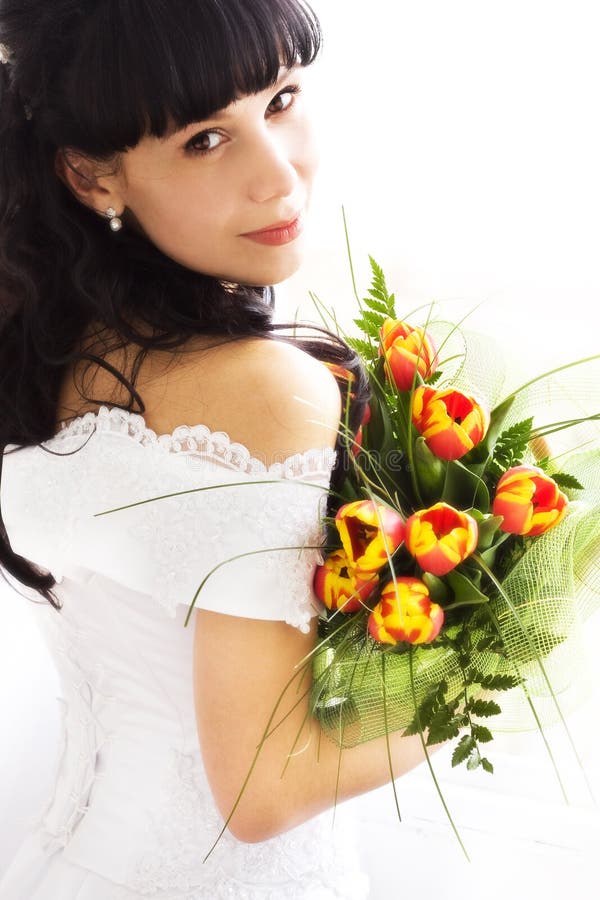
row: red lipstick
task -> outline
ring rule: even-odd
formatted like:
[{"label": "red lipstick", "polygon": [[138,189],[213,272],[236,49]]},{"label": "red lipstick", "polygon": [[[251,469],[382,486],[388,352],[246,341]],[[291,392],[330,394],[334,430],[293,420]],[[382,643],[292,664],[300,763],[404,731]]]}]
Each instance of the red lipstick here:
[{"label": "red lipstick", "polygon": [[287,222],[276,223],[264,229],[259,230],[242,234],[242,236],[258,243],[275,246],[287,244],[297,238],[303,229],[303,223],[301,214],[298,214],[294,219]]}]

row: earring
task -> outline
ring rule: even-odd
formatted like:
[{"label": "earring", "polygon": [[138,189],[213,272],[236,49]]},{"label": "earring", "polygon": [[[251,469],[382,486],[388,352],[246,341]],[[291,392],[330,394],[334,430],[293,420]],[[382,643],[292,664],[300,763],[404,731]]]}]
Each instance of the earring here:
[{"label": "earring", "polygon": [[106,214],[110,219],[109,225],[112,231],[116,232],[122,229],[122,220],[118,217],[115,209],[111,207],[106,210]]}]

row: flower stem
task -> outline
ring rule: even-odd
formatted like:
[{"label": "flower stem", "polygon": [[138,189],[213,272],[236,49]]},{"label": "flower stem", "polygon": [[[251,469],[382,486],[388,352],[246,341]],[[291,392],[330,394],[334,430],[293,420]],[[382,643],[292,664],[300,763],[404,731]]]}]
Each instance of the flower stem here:
[{"label": "flower stem", "polygon": [[437,792],[448,819],[467,861],[471,861],[463,842],[457,829],[442,792],[433,768],[424,737],[415,690],[413,662],[413,656],[414,648],[411,646],[409,650],[409,666],[411,689],[418,731],[428,767]]}]

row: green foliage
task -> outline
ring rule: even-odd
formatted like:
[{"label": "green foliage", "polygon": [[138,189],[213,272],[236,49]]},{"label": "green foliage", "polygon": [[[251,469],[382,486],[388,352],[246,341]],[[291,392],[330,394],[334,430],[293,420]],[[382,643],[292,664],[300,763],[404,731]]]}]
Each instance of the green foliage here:
[{"label": "green foliage", "polygon": [[509,427],[500,434],[495,445],[492,458],[488,464],[487,470],[490,475],[498,478],[508,469],[521,463],[532,434],[533,416]]},{"label": "green foliage", "polygon": [[348,337],[346,339],[347,343],[365,359],[372,362],[377,359],[378,353],[377,347],[370,343],[360,338]]},{"label": "green foliage", "polygon": [[475,748],[476,746],[474,739],[471,735],[464,735],[455,747],[452,757],[452,765],[453,767],[467,760]]},{"label": "green foliage", "polygon": [[383,271],[373,258],[369,257],[372,274],[372,282],[366,296],[362,299],[362,303],[365,308],[361,309],[361,315],[353,321],[369,340],[353,339],[348,341],[366,360],[372,362],[377,358],[380,341],[379,331],[386,318],[395,318],[395,300],[394,295],[389,293]]},{"label": "green foliage", "polygon": [[380,314],[369,310],[365,310],[360,318],[354,320],[355,323],[366,333],[377,339],[379,329],[385,320],[385,317]]},{"label": "green foliage", "polygon": [[498,704],[490,700],[476,699],[472,699],[467,702],[466,707],[470,713],[479,717],[487,717],[500,714],[501,710]]},{"label": "green foliage", "polygon": [[472,734],[475,740],[481,743],[489,742],[493,740],[493,736],[491,732],[487,727],[477,724],[473,724],[472,729]]},{"label": "green foliage", "polygon": [[558,472],[551,475],[557,485],[564,490],[584,490],[583,486],[574,475],[564,472]]},{"label": "green foliage", "polygon": [[441,379],[443,374],[441,370],[438,370],[425,379],[428,386],[433,386]]}]

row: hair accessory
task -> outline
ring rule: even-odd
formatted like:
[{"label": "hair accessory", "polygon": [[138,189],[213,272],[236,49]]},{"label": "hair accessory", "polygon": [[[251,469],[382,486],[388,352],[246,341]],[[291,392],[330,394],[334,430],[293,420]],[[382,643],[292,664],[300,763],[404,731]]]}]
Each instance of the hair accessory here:
[{"label": "hair accessory", "polygon": [[6,64],[11,63],[13,54],[9,47],[5,44],[0,44],[0,63]]},{"label": "hair accessory", "polygon": [[106,214],[110,219],[110,228],[115,232],[121,230],[122,226],[122,220],[118,217],[115,209],[111,207],[106,210]]}]

